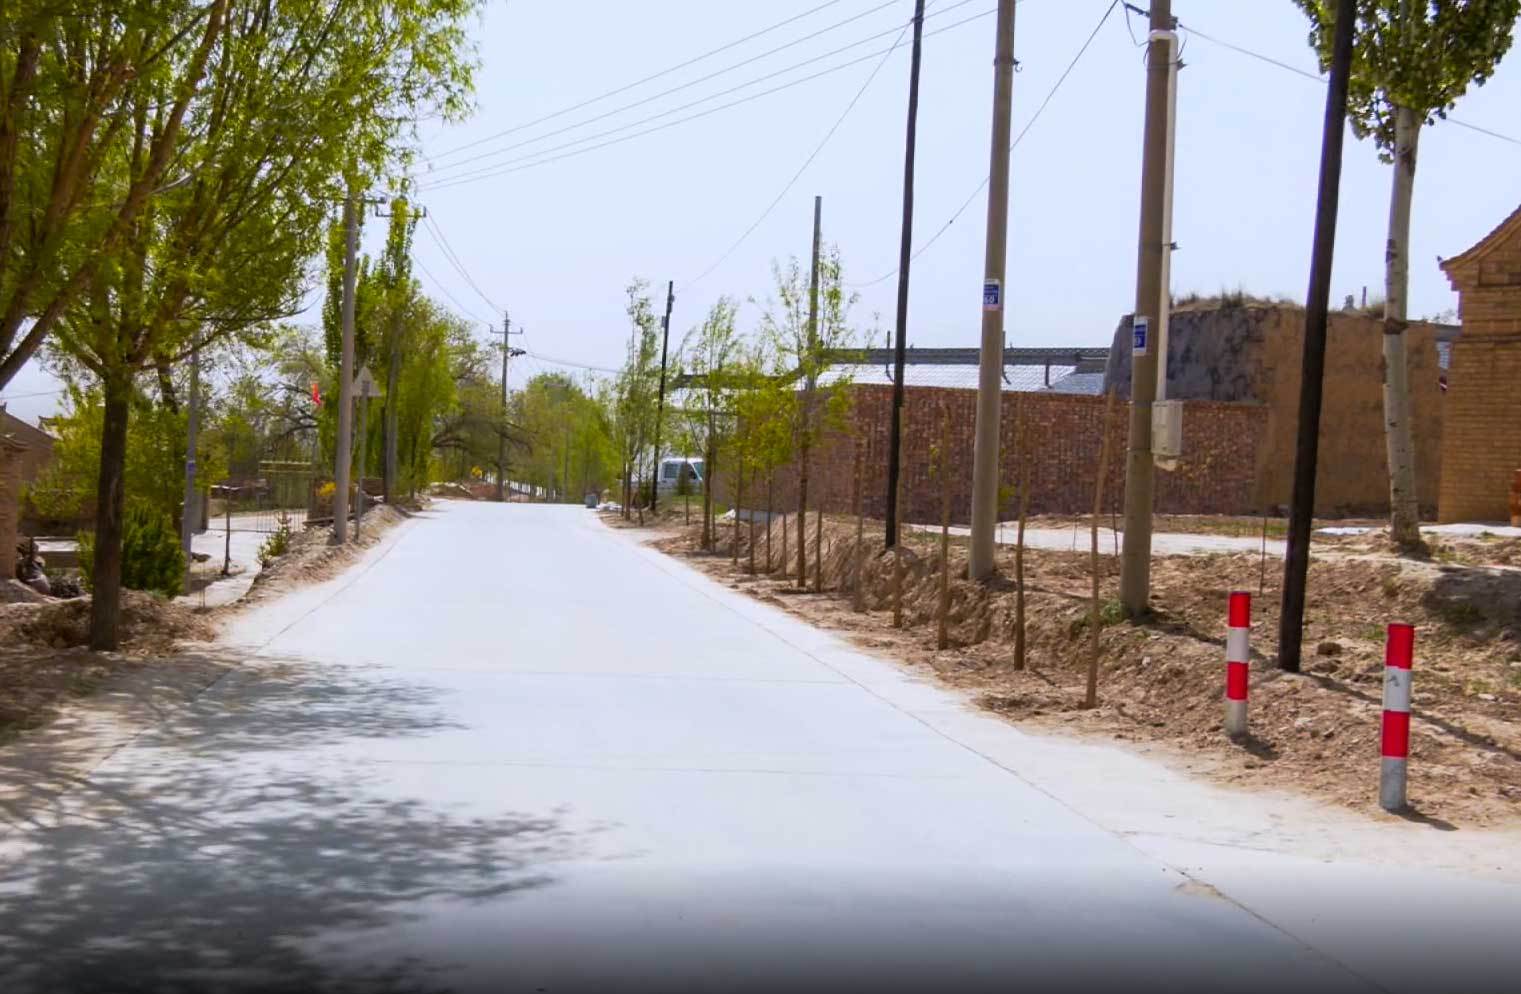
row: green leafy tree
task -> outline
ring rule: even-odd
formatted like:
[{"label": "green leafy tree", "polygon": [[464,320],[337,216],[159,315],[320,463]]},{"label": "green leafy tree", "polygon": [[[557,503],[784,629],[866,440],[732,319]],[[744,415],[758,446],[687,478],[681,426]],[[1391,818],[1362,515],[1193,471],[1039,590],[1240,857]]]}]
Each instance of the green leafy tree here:
[{"label": "green leafy tree", "polygon": [[123,0],[110,4],[63,4],[45,0],[7,0],[0,18],[0,389],[5,386],[48,338],[95,279],[108,279],[117,252],[149,224],[143,217],[157,197],[192,178],[179,153],[183,129],[198,127],[191,109],[214,52],[226,39],[229,0]]},{"label": "green leafy tree", "polygon": [[[333,4],[317,0],[291,0],[272,6],[234,10],[190,104],[175,155],[186,182],[159,188],[126,236],[104,253],[83,291],[57,323],[57,345],[94,373],[103,387],[104,418],[96,534],[91,646],[114,648],[123,492],[122,470],[130,395],[136,374],[225,337],[240,334],[300,310],[306,260],[319,253],[325,221],[342,180],[349,189],[404,157],[412,121],[420,110],[456,111],[471,79],[458,20],[474,9],[474,0],[389,0],[376,4]],[[136,176],[176,94],[173,79],[136,89],[127,108],[123,135],[107,154],[119,176]],[[215,0],[218,17],[228,0]]]},{"label": "green leafy tree", "polygon": [[[1421,547],[1405,334],[1408,318],[1410,215],[1421,127],[1444,117],[1471,85],[1485,84],[1511,46],[1521,0],[1358,0],[1353,62],[1349,91],[1349,116],[1356,135],[1374,140],[1382,158],[1394,166],[1386,257],[1384,360],[1385,368],[1384,401],[1390,482],[1392,539],[1402,549]],[[1295,0],[1311,22],[1310,40],[1325,70],[1330,64],[1336,4],[1330,0]]]},{"label": "green leafy tree", "polygon": [[659,326],[648,291],[648,281],[636,279],[628,286],[629,302],[627,313],[631,327],[630,345],[624,364],[614,381],[613,434],[623,462],[624,488],[623,515],[627,518],[638,498],[638,491],[646,445],[652,437],[657,411],[660,343]]},{"label": "green leafy tree", "polygon": [[714,303],[704,321],[684,337],[677,365],[689,379],[683,410],[689,436],[703,456],[704,487],[702,545],[710,551],[713,547],[713,489],[725,450],[734,434],[739,390],[748,380],[744,343],[735,326],[739,304],[725,295]]}]

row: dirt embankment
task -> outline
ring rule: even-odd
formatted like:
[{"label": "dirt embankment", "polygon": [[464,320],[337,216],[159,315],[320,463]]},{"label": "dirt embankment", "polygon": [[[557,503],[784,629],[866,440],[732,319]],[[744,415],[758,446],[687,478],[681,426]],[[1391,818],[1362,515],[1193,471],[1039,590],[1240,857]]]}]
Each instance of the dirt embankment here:
[{"label": "dirt embankment", "polygon": [[[765,526],[757,528],[757,575],[749,574],[749,528],[740,526],[740,564],[732,564],[733,526],[720,530],[715,552],[698,550],[695,529],[656,543],[739,588],[974,693],[982,706],[1025,723],[1151,744],[1165,755],[1230,783],[1296,790],[1375,813],[1385,624],[1398,621],[1418,626],[1410,784],[1415,816],[1473,826],[1521,822],[1521,571],[1476,568],[1441,562],[1321,558],[1311,566],[1303,674],[1285,674],[1274,667],[1282,563],[1250,554],[1162,558],[1153,564],[1154,616],[1139,624],[1124,620],[1117,602],[1117,559],[1103,556],[1100,707],[1081,708],[1088,653],[1089,558],[1086,552],[1025,552],[1027,669],[1014,669],[1015,588],[1007,578],[988,586],[965,581],[965,540],[951,543],[950,649],[934,648],[940,561],[938,535],[913,535],[905,542],[904,631],[892,628],[893,555],[880,549],[880,523],[867,522],[862,574],[866,613],[855,613],[851,602],[856,559],[855,522],[829,519],[824,530],[823,594],[798,594],[796,580],[782,578],[780,520],[771,529],[773,573],[765,572]],[[1253,592],[1251,737],[1235,743],[1222,733],[1226,596],[1234,588]],[[795,572],[796,517],[789,518],[788,569]],[[1013,550],[999,549],[1001,577],[1014,575]],[[808,524],[809,586],[813,586],[814,525]]]}]

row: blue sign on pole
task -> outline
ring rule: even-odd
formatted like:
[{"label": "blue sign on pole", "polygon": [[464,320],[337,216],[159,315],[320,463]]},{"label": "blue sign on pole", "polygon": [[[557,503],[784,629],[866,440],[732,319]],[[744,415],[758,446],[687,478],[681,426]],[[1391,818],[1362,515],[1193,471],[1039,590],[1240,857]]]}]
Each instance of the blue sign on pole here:
[{"label": "blue sign on pole", "polygon": [[1133,354],[1138,355],[1146,355],[1149,350],[1149,319],[1143,316],[1135,316],[1133,320]]},{"label": "blue sign on pole", "polygon": [[983,294],[983,307],[985,311],[997,311],[1002,309],[1001,281],[996,279],[985,280]]}]

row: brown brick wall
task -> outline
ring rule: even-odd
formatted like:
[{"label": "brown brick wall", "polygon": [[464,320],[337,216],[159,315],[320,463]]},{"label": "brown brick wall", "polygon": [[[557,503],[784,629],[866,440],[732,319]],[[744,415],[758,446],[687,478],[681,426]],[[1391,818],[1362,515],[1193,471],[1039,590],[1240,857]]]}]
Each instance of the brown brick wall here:
[{"label": "brown brick wall", "polygon": [[1516,470],[1521,470],[1521,232],[1510,219],[1478,246],[1445,268],[1459,294],[1463,331],[1453,350],[1443,445],[1443,469],[1440,482],[1439,519],[1444,522],[1508,520],[1508,493]]},{"label": "brown brick wall", "polygon": [[[1076,513],[1092,511],[1102,428],[1104,398],[1043,393],[1003,394],[1000,480],[1011,484],[1015,473],[1015,397],[1024,405],[1032,452],[1031,513]],[[1266,410],[1259,405],[1200,402],[1187,404],[1184,416],[1184,458],[1175,472],[1157,471],[1157,510],[1172,513],[1253,513],[1257,449],[1266,421]],[[976,393],[969,389],[907,388],[904,421],[905,465],[903,515],[911,523],[939,522],[942,485],[931,473],[930,452],[941,444],[943,410],[950,412],[951,519],[960,525],[969,522]],[[842,436],[827,440],[815,459],[810,478],[810,506],[816,506],[815,495],[820,494],[829,512],[852,512],[856,458],[863,460],[863,505],[869,517],[885,515],[886,459],[892,390],[887,386],[854,386],[852,416],[858,441]],[[1122,504],[1128,407],[1116,401],[1105,506],[1117,510]],[[775,475],[774,507],[796,507],[796,467],[787,467]],[[764,481],[755,481],[754,499],[745,499],[747,506],[765,507]],[[723,472],[717,488],[727,501],[732,482]],[[1001,509],[1001,519],[1011,519],[1017,510],[1011,503]]]},{"label": "brown brick wall", "polygon": [[15,550],[19,512],[22,459],[26,449],[11,441],[8,436],[0,435],[0,580],[13,578],[15,569]]}]

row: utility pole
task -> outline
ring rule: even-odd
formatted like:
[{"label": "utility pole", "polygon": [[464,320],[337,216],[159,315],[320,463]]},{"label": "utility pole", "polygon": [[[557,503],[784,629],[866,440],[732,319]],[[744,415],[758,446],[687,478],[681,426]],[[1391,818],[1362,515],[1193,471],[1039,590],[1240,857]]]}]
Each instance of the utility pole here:
[{"label": "utility pole", "polygon": [[993,574],[995,561],[995,537],[998,513],[999,445],[1002,396],[1002,372],[1005,343],[1005,290],[1014,54],[1015,0],[999,0],[995,52],[995,78],[981,342],[974,456],[969,575],[972,580],[985,580]]},{"label": "utility pole", "polygon": [[661,433],[666,384],[668,346],[671,316],[674,300],[674,281],[668,281],[668,293],[665,312],[662,324],[662,346],[657,408],[657,416],[654,428],[654,479],[651,486],[651,514],[655,512],[657,506],[661,453]]},{"label": "utility pole", "polygon": [[508,413],[508,382],[509,360],[514,351],[521,352],[510,347],[510,335],[523,333],[522,328],[517,332],[511,332],[510,314],[504,309],[502,359],[502,414],[503,422],[499,430],[499,440],[497,484],[497,501],[504,501],[508,499],[505,476],[506,470],[506,425]]},{"label": "utility pole", "polygon": [[902,442],[902,411],[904,400],[904,372],[912,240],[915,154],[924,8],[924,0],[916,0],[915,6],[906,137],[903,197],[903,211],[897,303],[893,398],[891,419],[886,502],[886,547],[895,547],[898,533],[898,496]]},{"label": "utility pole", "polygon": [[347,518],[353,431],[353,400],[356,259],[358,232],[358,192],[351,181],[344,203],[345,256],[341,313],[342,319],[342,341],[339,386],[338,428],[334,479],[335,489],[332,504],[334,523],[332,540],[334,544],[344,544],[348,538]]},{"label": "utility pole", "polygon": [[1125,522],[1121,572],[1121,599],[1128,613],[1135,617],[1148,612],[1155,468],[1152,447],[1152,414],[1156,391],[1158,348],[1152,333],[1158,324],[1162,306],[1164,258],[1169,84],[1176,41],[1175,22],[1171,15],[1171,0],[1151,0],[1150,23],[1137,280],[1132,336],[1131,403],[1125,493]]},{"label": "utility pole", "polygon": [[192,562],[192,543],[199,517],[199,504],[196,487],[197,453],[199,418],[199,334],[192,342],[187,421],[187,450],[185,464],[184,508],[182,514],[182,548],[185,558],[184,593],[189,594],[191,578],[189,567]]},{"label": "utility pole", "polygon": [[[799,506],[798,583],[799,589],[806,589],[806,534],[810,457],[810,434],[814,424],[819,355],[818,314],[820,266],[822,196],[816,196],[814,202],[809,307],[806,350],[802,365],[805,381],[799,467]],[[816,550],[817,555],[822,555],[822,550]]]},{"label": "utility pole", "polygon": [[1280,617],[1278,667],[1291,673],[1300,671],[1305,599],[1314,504],[1329,299],[1336,232],[1346,112],[1356,15],[1355,0],[1338,0],[1332,58],[1324,122],[1319,187],[1310,277],[1306,307],[1297,443]]}]

